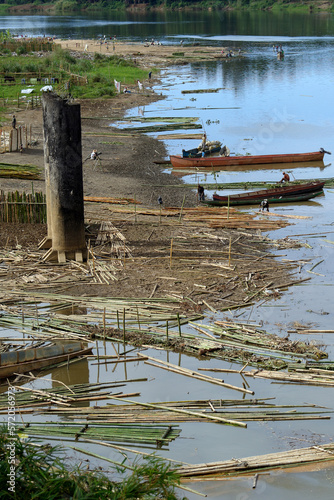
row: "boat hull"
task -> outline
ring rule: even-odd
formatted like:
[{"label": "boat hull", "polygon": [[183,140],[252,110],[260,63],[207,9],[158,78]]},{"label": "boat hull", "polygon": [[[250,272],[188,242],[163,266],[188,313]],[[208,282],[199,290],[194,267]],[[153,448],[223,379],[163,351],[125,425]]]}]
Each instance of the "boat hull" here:
[{"label": "boat hull", "polygon": [[83,343],[71,344],[59,345],[41,348],[23,349],[19,351],[12,351],[0,354],[0,379],[8,378],[14,375],[39,370],[42,368],[63,362],[73,358],[91,353],[92,349],[93,348],[85,347]]},{"label": "boat hull", "polygon": [[221,156],[216,156],[196,158],[184,158],[180,155],[170,155],[170,161],[173,167],[174,168],[202,168],[225,167],[239,165],[254,165],[280,163],[290,163],[316,161],[322,161],[324,157],[324,152],[319,151],[317,152],[289,154],[260,155],[232,156],[225,157]]},{"label": "boat hull", "polygon": [[265,198],[269,204],[286,203],[305,201],[307,201],[320,195],[324,193],[322,189],[321,190],[305,192],[305,193],[292,194],[283,196],[268,195],[267,197],[252,198],[246,199],[239,199],[221,200],[217,199],[209,200],[205,201],[204,203],[211,206],[225,206],[229,205],[231,206],[254,205],[259,205]]}]

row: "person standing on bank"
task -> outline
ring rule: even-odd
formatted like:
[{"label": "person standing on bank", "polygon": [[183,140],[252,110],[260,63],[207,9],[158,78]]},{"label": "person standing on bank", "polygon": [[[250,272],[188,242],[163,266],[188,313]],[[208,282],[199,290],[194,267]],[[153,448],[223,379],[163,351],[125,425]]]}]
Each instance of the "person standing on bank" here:
[{"label": "person standing on bank", "polygon": [[198,194],[199,200],[200,202],[205,200],[204,187],[200,185],[198,185]]},{"label": "person standing on bank", "polygon": [[16,127],[16,119],[15,115],[13,115],[12,122],[12,128],[15,129]]}]

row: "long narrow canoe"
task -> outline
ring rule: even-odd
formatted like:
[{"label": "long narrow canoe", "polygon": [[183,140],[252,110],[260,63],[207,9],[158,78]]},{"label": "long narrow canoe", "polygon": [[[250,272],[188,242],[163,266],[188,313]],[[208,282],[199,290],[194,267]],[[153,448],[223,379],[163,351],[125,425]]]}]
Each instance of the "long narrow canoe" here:
[{"label": "long narrow canoe", "polygon": [[44,367],[50,366],[79,356],[91,353],[92,349],[91,347],[87,347],[82,343],[79,342],[71,344],[59,344],[50,346],[35,348],[23,349],[16,351],[11,351],[0,354],[0,379],[8,378],[18,373],[26,373],[32,371],[39,370]]},{"label": "long narrow canoe", "polygon": [[314,161],[322,161],[325,153],[325,151],[317,151],[317,152],[286,154],[260,155],[230,156],[226,157],[222,156],[216,156],[196,158],[184,158],[180,155],[170,155],[170,162],[174,168],[192,168],[197,167],[199,168],[206,167],[210,168],[219,166],[220,167],[239,165],[255,165],[262,164],[285,163],[305,162]]},{"label": "long narrow canoe", "polygon": [[291,195],[283,196],[277,196],[273,195],[266,198],[239,199],[239,200],[232,199],[230,202],[226,201],[222,201],[214,199],[212,200],[206,200],[201,203],[212,206],[227,206],[229,203],[231,206],[252,205],[259,205],[263,199],[267,199],[269,205],[275,203],[287,203],[294,202],[307,201],[320,195],[323,194],[323,190],[319,190],[314,192],[309,192]]},{"label": "long narrow canoe", "polygon": [[[280,184],[273,188],[254,191],[247,191],[247,192],[230,195],[223,195],[213,194],[213,201],[217,205],[237,205],[256,204],[265,199],[267,199],[269,203],[286,202],[288,197],[293,197],[313,193],[322,192],[325,182],[326,181],[315,181],[307,183],[294,185],[288,183],[284,185]],[[295,199],[295,201],[301,201],[300,200]],[[308,198],[303,197],[304,200]]]},{"label": "long narrow canoe", "polygon": [[212,199],[219,201],[237,200],[241,200],[262,199],[267,199],[272,196],[276,197],[300,194],[310,192],[315,192],[323,189],[325,181],[312,181],[312,182],[301,184],[291,184],[287,183],[283,184],[279,184],[275,187],[268,189],[259,190],[255,191],[250,191],[242,193],[231,195],[223,195],[225,196],[214,194]]}]

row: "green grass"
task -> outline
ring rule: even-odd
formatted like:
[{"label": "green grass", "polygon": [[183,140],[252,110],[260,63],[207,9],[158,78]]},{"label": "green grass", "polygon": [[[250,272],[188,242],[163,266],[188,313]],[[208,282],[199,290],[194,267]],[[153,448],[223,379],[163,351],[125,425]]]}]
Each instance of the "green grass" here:
[{"label": "green grass", "polygon": [[[38,57],[34,54],[25,52],[24,45],[19,44],[17,51],[18,55],[13,57],[5,46],[0,46],[0,73],[15,76],[15,84],[3,83],[1,90],[0,99],[17,99],[23,88],[27,88],[31,77],[58,78],[60,84],[55,86],[55,91],[60,92],[65,89],[66,83],[71,79],[70,92],[74,98],[94,98],[113,97],[115,93],[114,79],[126,85],[132,84],[147,77],[147,72],[138,68],[133,62],[117,56],[106,56],[96,53],[93,60],[86,58],[77,58],[71,55],[69,51],[56,47],[54,51],[46,53],[43,57]],[[40,89],[44,84],[34,84],[35,95],[40,95]],[[80,79],[73,78],[72,74],[83,78],[82,83],[87,80],[88,84],[79,84]],[[27,84],[20,83],[24,77]]]},{"label": "green grass", "polygon": [[[69,468],[64,465],[66,459],[64,451],[58,447],[52,447],[48,445],[36,446],[30,441],[22,442],[17,435],[9,436],[7,426],[3,425],[0,429],[0,500],[15,499],[54,500],[58,499],[89,500],[110,500],[140,499],[155,500],[161,499],[170,500],[177,500],[175,489],[179,483],[179,478],[175,472],[171,471],[169,465],[153,456],[144,459],[143,463],[134,465],[133,470],[120,481],[113,481],[99,471],[79,467]],[[15,476],[15,492],[9,491],[7,487],[12,487],[7,481],[9,480],[10,466]],[[126,474],[124,466],[114,467],[114,472]],[[7,448],[15,442],[15,451],[11,455],[11,448]]]}]

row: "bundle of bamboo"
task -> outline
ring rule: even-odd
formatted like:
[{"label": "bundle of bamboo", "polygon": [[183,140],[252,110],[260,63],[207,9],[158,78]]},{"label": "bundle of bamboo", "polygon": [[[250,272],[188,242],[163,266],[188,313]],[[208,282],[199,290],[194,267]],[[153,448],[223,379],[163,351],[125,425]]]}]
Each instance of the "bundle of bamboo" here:
[{"label": "bundle of bamboo", "polygon": [[229,460],[218,462],[201,464],[190,466],[183,466],[176,470],[184,478],[194,478],[204,476],[222,476],[231,477],[248,474],[253,474],[260,471],[281,468],[301,467],[310,464],[317,465],[322,462],[334,461],[334,445],[331,443],[317,446],[270,454]]},{"label": "bundle of bamboo", "polygon": [[4,163],[0,163],[0,177],[5,178],[15,178],[22,179],[37,180],[41,178],[41,173],[40,169],[36,166],[32,165],[10,164]]},{"label": "bundle of bamboo", "polygon": [[158,449],[165,447],[180,435],[180,430],[174,426],[170,425],[136,424],[105,424],[95,423],[92,425],[87,423],[86,425],[62,422],[61,424],[57,423],[45,425],[45,423],[30,423],[17,428],[17,432],[36,437],[43,437],[48,440],[54,437],[77,439],[81,436],[97,439],[115,442],[134,443],[138,446],[149,446]]},{"label": "bundle of bamboo", "polygon": [[[92,384],[94,383],[79,384],[68,386],[54,387],[46,390],[38,389],[30,389],[17,385],[13,382],[16,392],[15,400],[16,406],[21,410],[31,408],[50,406],[61,408],[73,408],[84,402],[106,400],[111,393],[107,389],[124,387],[127,382],[135,382],[139,380],[130,380],[126,381],[120,381]],[[0,413],[3,413],[8,407],[8,395],[0,394]],[[113,397],[124,397],[123,393],[114,393]],[[30,376],[24,376],[23,381],[31,380]],[[142,381],[147,379],[139,379]]]}]

